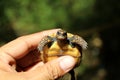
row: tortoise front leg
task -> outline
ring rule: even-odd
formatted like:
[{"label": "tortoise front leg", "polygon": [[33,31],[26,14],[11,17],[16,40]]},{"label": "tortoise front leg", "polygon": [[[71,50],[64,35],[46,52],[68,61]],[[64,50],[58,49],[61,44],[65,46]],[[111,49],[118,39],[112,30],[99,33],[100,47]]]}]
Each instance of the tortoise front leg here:
[{"label": "tortoise front leg", "polygon": [[49,36],[45,36],[40,42],[38,46],[38,49],[40,53],[41,60],[44,62],[46,62],[45,57],[46,59],[46,54],[44,54],[44,50],[43,50],[45,46],[53,42],[53,38]]},{"label": "tortoise front leg", "polygon": [[45,36],[40,42],[38,46],[38,49],[40,52],[44,50],[43,49],[45,46],[46,45],[52,42],[53,42],[53,38],[49,36]]}]

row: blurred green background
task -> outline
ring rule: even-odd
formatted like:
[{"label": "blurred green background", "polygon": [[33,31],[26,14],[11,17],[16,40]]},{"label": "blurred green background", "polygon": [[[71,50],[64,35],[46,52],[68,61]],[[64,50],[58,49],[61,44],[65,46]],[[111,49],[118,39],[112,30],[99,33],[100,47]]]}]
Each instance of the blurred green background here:
[{"label": "blurred green background", "polygon": [[88,49],[84,51],[83,56],[83,60],[81,66],[76,69],[76,73],[79,74],[78,79],[79,80],[120,80],[120,59],[119,55],[120,51],[119,52],[120,46],[120,16],[120,0],[0,0],[0,45],[2,45],[20,36],[33,33],[44,30],[48,29],[57,28],[62,28],[67,31],[72,33],[79,34],[88,42]]}]

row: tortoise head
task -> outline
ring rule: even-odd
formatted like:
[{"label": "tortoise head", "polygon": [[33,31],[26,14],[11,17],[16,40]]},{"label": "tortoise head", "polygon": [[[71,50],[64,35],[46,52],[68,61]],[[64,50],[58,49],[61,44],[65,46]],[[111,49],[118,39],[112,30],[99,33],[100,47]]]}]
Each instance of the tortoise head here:
[{"label": "tortoise head", "polygon": [[67,32],[63,30],[59,30],[58,32],[57,30],[56,37],[58,40],[66,40],[67,38]]}]

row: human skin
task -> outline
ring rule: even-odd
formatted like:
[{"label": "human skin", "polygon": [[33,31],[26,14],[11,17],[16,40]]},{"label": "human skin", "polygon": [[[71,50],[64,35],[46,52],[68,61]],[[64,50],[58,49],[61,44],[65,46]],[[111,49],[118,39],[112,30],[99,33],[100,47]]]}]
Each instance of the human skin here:
[{"label": "human skin", "polygon": [[[69,56],[64,56],[50,61],[46,63],[44,63],[41,61],[40,60],[39,54],[35,54],[35,49],[36,51],[37,46],[42,38],[47,35],[54,33],[55,33],[60,29],[51,29],[53,30],[48,30],[32,34],[28,35],[22,36],[0,47],[0,80],[53,80],[63,75],[72,69],[75,65],[75,61],[73,57]],[[18,67],[19,72],[16,70]],[[19,67],[20,65],[20,69]]]}]

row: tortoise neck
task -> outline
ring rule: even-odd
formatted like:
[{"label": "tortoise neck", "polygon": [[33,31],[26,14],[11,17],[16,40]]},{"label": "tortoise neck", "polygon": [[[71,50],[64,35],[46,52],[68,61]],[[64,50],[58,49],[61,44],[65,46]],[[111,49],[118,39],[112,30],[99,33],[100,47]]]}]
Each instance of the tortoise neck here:
[{"label": "tortoise neck", "polygon": [[68,40],[66,39],[62,39],[64,40],[57,40],[59,46],[62,47],[63,47],[68,44]]}]

